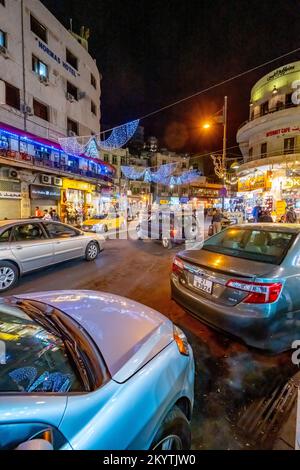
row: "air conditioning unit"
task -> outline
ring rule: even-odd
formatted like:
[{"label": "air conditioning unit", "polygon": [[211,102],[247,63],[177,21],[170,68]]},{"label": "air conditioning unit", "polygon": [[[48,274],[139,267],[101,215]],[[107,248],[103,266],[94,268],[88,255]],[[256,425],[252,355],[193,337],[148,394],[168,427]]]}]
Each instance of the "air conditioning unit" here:
[{"label": "air conditioning unit", "polygon": [[78,94],[78,98],[79,100],[85,98],[86,96],[86,92],[82,91],[79,91]]},{"label": "air conditioning unit", "polygon": [[63,180],[62,182],[62,178],[56,177],[54,177],[53,180],[54,185],[58,186],[62,186]]},{"label": "air conditioning unit", "polygon": [[43,75],[39,75],[39,79],[41,83],[42,83],[46,86],[50,85],[49,84],[49,80],[48,77],[47,77]]},{"label": "air conditioning unit", "polygon": [[74,102],[75,100],[75,98],[72,94],[68,93],[67,92],[66,97],[69,102]]},{"label": "air conditioning unit", "polygon": [[9,169],[8,172],[8,177],[14,179],[18,179],[18,171],[14,169]]},{"label": "air conditioning unit", "polygon": [[41,176],[41,182],[44,184],[51,184],[51,178],[52,180],[51,176],[43,174]]},{"label": "air conditioning unit", "polygon": [[9,57],[8,52],[6,47],[2,46],[0,46],[0,54],[6,59],[10,58]]},{"label": "air conditioning unit", "polygon": [[29,106],[24,104],[21,107],[21,111],[25,114],[32,116],[33,115],[32,110],[33,109]]}]

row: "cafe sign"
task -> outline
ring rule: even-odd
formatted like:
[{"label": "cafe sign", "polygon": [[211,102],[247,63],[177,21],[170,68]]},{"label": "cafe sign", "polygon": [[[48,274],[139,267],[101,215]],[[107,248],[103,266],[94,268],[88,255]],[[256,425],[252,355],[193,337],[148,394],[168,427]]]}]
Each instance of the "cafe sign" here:
[{"label": "cafe sign", "polygon": [[270,137],[275,136],[282,135],[295,132],[300,132],[300,126],[298,125],[294,125],[296,126],[290,126],[272,130],[266,132],[266,137]]}]

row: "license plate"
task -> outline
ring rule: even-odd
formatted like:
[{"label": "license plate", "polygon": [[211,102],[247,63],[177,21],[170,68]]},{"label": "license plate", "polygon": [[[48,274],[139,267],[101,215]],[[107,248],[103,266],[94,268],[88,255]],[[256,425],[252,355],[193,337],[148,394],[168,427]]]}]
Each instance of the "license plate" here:
[{"label": "license plate", "polygon": [[193,283],[194,287],[198,288],[198,289],[210,294],[211,294],[213,285],[212,281],[206,279],[198,276],[194,276]]}]

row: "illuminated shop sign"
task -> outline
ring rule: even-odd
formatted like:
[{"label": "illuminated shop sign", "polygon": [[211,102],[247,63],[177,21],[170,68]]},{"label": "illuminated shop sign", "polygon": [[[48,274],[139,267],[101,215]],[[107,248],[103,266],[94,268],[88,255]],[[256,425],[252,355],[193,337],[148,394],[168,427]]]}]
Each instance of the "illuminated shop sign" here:
[{"label": "illuminated shop sign", "polygon": [[259,174],[251,177],[240,179],[239,178],[238,185],[238,192],[252,191],[253,190],[260,189],[267,190],[271,188],[271,185],[270,174],[268,171],[267,173]]},{"label": "illuminated shop sign", "polygon": [[293,71],[295,69],[295,65],[288,65],[290,66],[285,66],[276,70],[270,75],[268,76],[267,81],[269,81],[280,77],[284,75],[289,72]]},{"label": "illuminated shop sign", "polygon": [[282,128],[273,130],[266,132],[266,137],[269,137],[277,135],[281,135],[293,132],[299,132],[300,130],[300,126],[288,126],[290,127],[286,127]]},{"label": "illuminated shop sign", "polygon": [[76,78],[77,76],[77,72],[67,63],[58,56],[52,51],[48,48],[49,47],[39,40],[38,43],[39,48],[41,49],[50,57],[56,62],[60,65],[62,65],[66,71],[67,71],[71,74]]},{"label": "illuminated shop sign", "polygon": [[287,190],[289,189],[300,188],[300,177],[294,177],[292,178],[287,178],[283,180],[282,185],[282,189]]},{"label": "illuminated shop sign", "polygon": [[33,199],[46,199],[59,200],[60,198],[60,189],[55,187],[46,186],[38,185],[30,185],[30,197]]}]

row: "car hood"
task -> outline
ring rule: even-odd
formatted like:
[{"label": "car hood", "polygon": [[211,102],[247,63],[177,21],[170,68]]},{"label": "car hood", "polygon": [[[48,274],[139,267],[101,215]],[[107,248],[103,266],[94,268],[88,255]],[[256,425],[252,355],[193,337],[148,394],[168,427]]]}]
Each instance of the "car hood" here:
[{"label": "car hood", "polygon": [[108,293],[93,291],[74,291],[62,291],[42,292],[15,296],[18,298],[35,300],[52,306],[62,311],[79,323],[94,340],[102,354],[112,378],[119,383],[124,382],[173,341],[173,323],[160,313],[150,308],[126,298]]},{"label": "car hood", "polygon": [[201,249],[202,250],[188,250],[177,253],[179,256],[188,262],[215,272],[221,272],[226,274],[252,278],[265,276],[277,267],[270,264],[241,258],[222,254]]},{"label": "car hood", "polygon": [[107,217],[106,219],[90,219],[83,222],[83,225],[87,226],[91,226],[99,224],[103,224],[107,221],[108,221]]}]

